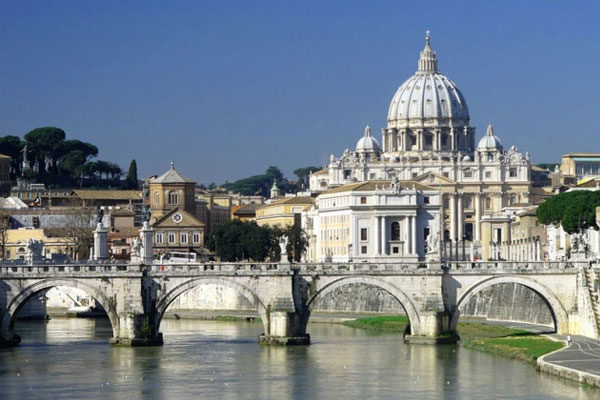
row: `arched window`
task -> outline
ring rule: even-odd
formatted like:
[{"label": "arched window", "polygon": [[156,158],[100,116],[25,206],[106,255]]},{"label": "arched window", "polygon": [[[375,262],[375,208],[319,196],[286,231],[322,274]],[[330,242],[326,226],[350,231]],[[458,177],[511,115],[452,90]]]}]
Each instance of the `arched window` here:
[{"label": "arched window", "polygon": [[494,158],[493,154],[488,153],[487,156],[487,161],[489,162],[493,162]]},{"label": "arched window", "polygon": [[177,191],[173,190],[169,192],[169,197],[168,195],[170,205],[177,205],[178,203],[178,195]]},{"label": "arched window", "polygon": [[400,240],[400,226],[399,222],[396,221],[391,224],[391,239],[392,241],[396,241]]}]

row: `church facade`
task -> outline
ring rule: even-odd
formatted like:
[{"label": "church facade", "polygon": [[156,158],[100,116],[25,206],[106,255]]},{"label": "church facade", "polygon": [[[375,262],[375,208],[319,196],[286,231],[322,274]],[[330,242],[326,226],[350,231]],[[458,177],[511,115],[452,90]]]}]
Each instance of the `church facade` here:
[{"label": "church facade", "polygon": [[[443,245],[442,251],[446,257],[454,257],[466,248],[471,252],[470,258],[482,258],[482,221],[500,213],[504,207],[531,203],[531,161],[528,153],[522,154],[514,146],[505,149],[490,123],[483,137],[476,140],[475,128],[470,125],[470,116],[465,98],[455,83],[439,71],[436,53],[432,50],[428,33],[425,46],[419,57],[417,71],[398,88],[388,109],[387,126],[381,130],[381,146],[367,125],[354,150],[347,149],[338,157],[331,155],[328,166],[310,176],[310,189],[314,194],[326,193],[335,188],[359,182],[410,181],[436,189],[439,193],[441,222],[437,228]],[[504,242],[509,240],[509,230],[496,230],[491,241]]]}]

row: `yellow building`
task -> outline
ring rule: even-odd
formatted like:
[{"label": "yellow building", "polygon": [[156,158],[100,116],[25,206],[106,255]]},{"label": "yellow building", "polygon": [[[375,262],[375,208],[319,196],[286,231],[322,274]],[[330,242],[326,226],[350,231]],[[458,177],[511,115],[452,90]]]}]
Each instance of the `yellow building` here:
[{"label": "yellow building", "polygon": [[314,203],[314,198],[306,196],[294,197],[284,198],[265,205],[256,210],[256,221],[259,226],[267,225],[270,226],[275,226],[277,225],[283,227],[294,224],[295,221],[299,221],[301,213],[309,209]]},{"label": "yellow building", "polygon": [[175,163],[171,162],[171,168],[160,176],[149,181],[149,193],[152,216],[150,222],[154,231],[153,243],[155,252],[161,254],[171,251],[195,252],[199,253],[203,252],[205,224],[197,218],[196,200],[195,193],[196,182],[186,177],[174,168]]},{"label": "yellow building", "polygon": [[180,208],[193,215],[196,215],[195,198],[195,190],[196,182],[182,174],[174,168],[174,163],[171,161],[171,168],[159,177],[150,180],[149,185],[150,206],[152,213],[152,222],[158,219],[170,211],[176,208]]},{"label": "yellow building", "polygon": [[6,230],[5,248],[5,259],[24,259],[27,249],[27,244],[29,239],[40,240],[44,241],[43,257],[50,258],[52,254],[64,254],[75,259],[75,244],[68,238],[60,235],[59,229],[37,229],[21,228],[19,229],[10,229]]},{"label": "yellow building", "polygon": [[575,177],[576,181],[578,181],[589,176],[600,176],[600,153],[569,153],[562,156],[562,161],[560,167],[561,175]]}]

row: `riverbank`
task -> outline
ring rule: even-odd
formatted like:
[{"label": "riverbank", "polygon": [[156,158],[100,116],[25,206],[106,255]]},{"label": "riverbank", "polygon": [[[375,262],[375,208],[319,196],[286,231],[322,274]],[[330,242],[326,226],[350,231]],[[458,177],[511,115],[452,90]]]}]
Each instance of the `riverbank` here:
[{"label": "riverbank", "polygon": [[[519,360],[535,365],[537,358],[545,354],[561,349],[565,344],[525,330],[509,328],[503,326],[469,322],[458,323],[458,333],[460,337],[460,342],[464,347],[492,354]],[[407,316],[380,316],[376,317],[361,318],[341,323],[346,326],[373,331],[403,334],[408,326],[409,322]]]}]

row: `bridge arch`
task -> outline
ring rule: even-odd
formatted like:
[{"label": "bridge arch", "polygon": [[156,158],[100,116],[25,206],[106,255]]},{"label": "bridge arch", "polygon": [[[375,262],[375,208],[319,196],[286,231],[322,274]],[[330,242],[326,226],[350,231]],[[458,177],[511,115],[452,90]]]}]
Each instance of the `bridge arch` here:
[{"label": "bridge arch", "polygon": [[113,334],[113,338],[118,337],[120,328],[118,316],[114,308],[113,302],[103,293],[101,289],[89,284],[76,279],[70,279],[51,278],[38,281],[24,288],[20,289],[17,295],[11,300],[6,309],[8,321],[2,321],[2,328],[4,336],[13,332],[19,310],[24,306],[31,297],[40,292],[54,287],[61,286],[79,289],[85,292],[97,300],[106,312],[110,321]]},{"label": "bridge arch", "polygon": [[156,304],[156,312],[155,325],[158,332],[162,319],[169,305],[179,296],[185,292],[199,286],[207,285],[211,284],[228,287],[234,290],[248,300],[256,309],[261,319],[265,333],[268,335],[270,331],[269,326],[269,317],[267,308],[256,293],[249,287],[234,280],[221,277],[196,277],[188,280],[176,286],[166,293]]},{"label": "bridge arch", "polygon": [[323,297],[341,287],[351,284],[364,284],[374,286],[384,290],[396,299],[405,310],[409,319],[411,335],[420,334],[421,330],[421,321],[416,307],[409,296],[396,286],[384,280],[368,276],[360,277],[343,277],[328,283],[310,297],[307,303],[307,308],[311,309],[314,302],[318,297]]},{"label": "bridge arch", "polygon": [[569,323],[568,314],[564,306],[552,290],[537,281],[519,276],[508,275],[508,276],[493,277],[484,279],[472,285],[465,291],[457,302],[455,311],[452,316],[451,326],[454,330],[457,325],[459,317],[459,309],[461,305],[468,303],[471,298],[477,293],[486,288],[495,285],[505,283],[514,283],[522,285],[535,292],[547,305],[554,320],[556,333],[565,334],[569,333]]}]

